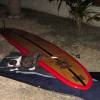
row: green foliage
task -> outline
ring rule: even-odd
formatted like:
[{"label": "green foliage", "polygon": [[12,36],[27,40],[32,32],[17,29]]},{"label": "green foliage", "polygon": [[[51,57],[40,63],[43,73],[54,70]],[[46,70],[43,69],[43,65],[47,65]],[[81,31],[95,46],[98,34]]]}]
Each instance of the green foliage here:
[{"label": "green foliage", "polygon": [[87,22],[88,22],[94,19],[94,20],[99,21],[100,21],[100,13],[93,12],[96,13],[92,16],[89,16],[87,20]]},{"label": "green foliage", "polygon": [[[92,16],[91,15],[90,13],[94,13],[94,12],[90,12],[89,9],[90,5],[91,7],[93,3],[93,0],[56,0],[57,1],[58,7],[58,12],[59,10],[60,9],[63,2],[67,3],[66,4],[66,7],[69,6],[70,10],[69,12],[72,14],[75,20],[79,31],[81,31],[81,28],[82,22],[84,18],[88,21],[93,20],[91,19],[100,20],[100,17],[98,17],[100,14],[99,12],[99,14],[95,12],[96,13]],[[49,0],[50,2],[55,1],[55,0]]]},{"label": "green foliage", "polygon": [[[82,20],[83,18],[83,17],[87,15],[87,10],[92,4],[92,0],[56,0],[57,1],[58,5],[58,12],[61,6],[62,2],[65,2],[67,7],[68,5],[70,8],[70,12],[73,16],[77,16],[81,18]],[[55,0],[49,0],[50,2],[55,1]]]},{"label": "green foliage", "polygon": [[68,5],[70,9],[69,13],[70,11],[70,13],[73,17],[76,23],[77,29],[78,27],[78,31],[81,35],[82,31],[82,23],[83,19],[85,19],[87,23],[88,22],[92,20],[100,21],[100,13],[96,12],[95,13],[92,9],[92,12],[89,8],[91,5],[92,7],[93,1],[94,0],[49,0],[50,2],[55,1],[57,1],[58,8],[58,12],[59,11],[63,2],[67,3],[66,4],[66,8]]}]

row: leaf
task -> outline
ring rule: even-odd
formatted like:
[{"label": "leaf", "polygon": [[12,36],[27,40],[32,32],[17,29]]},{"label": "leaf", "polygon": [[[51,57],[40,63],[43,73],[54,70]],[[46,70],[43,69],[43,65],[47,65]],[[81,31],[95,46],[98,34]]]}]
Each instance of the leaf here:
[{"label": "leaf", "polygon": [[83,9],[83,10],[88,8],[88,7],[92,5],[93,1],[94,0],[87,0],[83,1],[80,5]]},{"label": "leaf", "polygon": [[87,19],[87,22],[90,22],[88,21],[95,19],[93,20],[100,21],[100,16],[99,18],[100,14],[100,13],[98,13],[93,16]]},{"label": "leaf", "polygon": [[100,17],[95,17],[94,20],[99,21],[100,21]]},{"label": "leaf", "polygon": [[58,3],[59,1],[58,8],[58,12],[60,8],[63,1],[64,0],[57,0]]},{"label": "leaf", "polygon": [[53,0],[49,0],[49,2],[55,1]]}]

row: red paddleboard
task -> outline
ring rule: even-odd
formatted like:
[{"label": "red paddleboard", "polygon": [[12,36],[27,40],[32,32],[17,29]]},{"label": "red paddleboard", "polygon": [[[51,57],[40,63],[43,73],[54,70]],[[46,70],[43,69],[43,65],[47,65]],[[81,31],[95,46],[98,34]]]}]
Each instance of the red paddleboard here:
[{"label": "red paddleboard", "polygon": [[86,90],[87,90],[91,87],[93,82],[92,79],[91,75],[88,72],[84,67],[82,64],[81,64],[74,58],[66,52],[60,48],[53,44],[41,38],[40,37],[30,33],[24,31],[11,28],[6,28],[4,33],[3,34],[4,37],[13,45],[23,54],[25,55],[29,55],[39,53],[42,55],[38,63],[39,65],[40,66],[49,72],[65,84],[77,89]]}]

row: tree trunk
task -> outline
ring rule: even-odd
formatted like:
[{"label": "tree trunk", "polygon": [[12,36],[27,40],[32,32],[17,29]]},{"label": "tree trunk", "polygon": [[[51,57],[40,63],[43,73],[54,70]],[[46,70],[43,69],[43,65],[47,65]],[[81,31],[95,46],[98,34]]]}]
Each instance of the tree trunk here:
[{"label": "tree trunk", "polygon": [[21,7],[20,0],[8,0],[8,5],[7,3],[8,11],[9,15],[12,16],[20,16],[21,11]]},{"label": "tree trunk", "polygon": [[76,23],[78,31],[78,35],[82,35],[83,34],[82,25],[82,19],[81,18],[77,16],[76,19]]}]

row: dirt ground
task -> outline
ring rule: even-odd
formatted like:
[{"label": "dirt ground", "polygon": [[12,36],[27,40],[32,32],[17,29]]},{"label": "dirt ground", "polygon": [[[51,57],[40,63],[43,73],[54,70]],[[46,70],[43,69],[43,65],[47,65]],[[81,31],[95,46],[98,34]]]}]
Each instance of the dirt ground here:
[{"label": "dirt ground", "polygon": [[[5,22],[5,26],[7,27],[11,27],[24,30],[38,35],[45,39],[46,39],[62,48],[63,49],[68,52],[78,60],[86,67],[88,71],[99,72],[100,72],[100,32],[100,28],[86,25],[84,23],[83,28],[83,34],[78,34],[77,31],[75,24],[72,20],[58,17],[43,13],[34,11],[27,9],[23,9],[22,12],[22,16],[20,19],[12,18],[0,18],[0,27],[3,27],[3,19]],[[48,91],[38,88],[13,80],[0,76],[0,96],[1,100],[45,100],[43,99],[52,100],[82,100],[82,98],[75,97],[70,95],[63,95]],[[13,51],[17,51],[16,48],[11,45],[0,35],[0,60],[5,56],[8,54]]]}]

